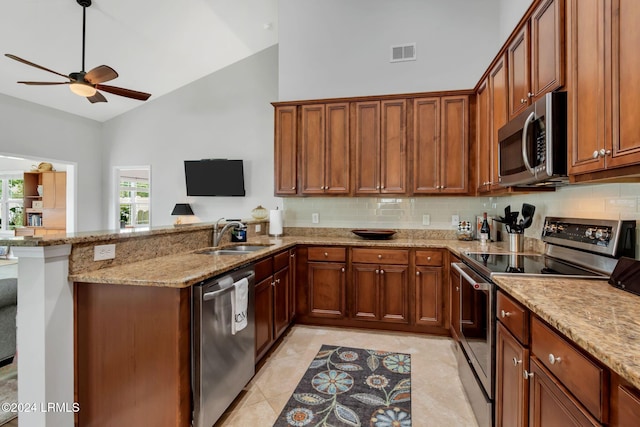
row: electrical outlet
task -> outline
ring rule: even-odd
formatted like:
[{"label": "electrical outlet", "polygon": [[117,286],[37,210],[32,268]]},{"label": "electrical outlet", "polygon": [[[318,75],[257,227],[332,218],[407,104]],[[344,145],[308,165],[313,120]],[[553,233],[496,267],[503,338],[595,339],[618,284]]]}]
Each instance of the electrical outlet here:
[{"label": "electrical outlet", "polygon": [[261,232],[261,224],[256,224],[255,227],[255,232],[257,233]]},{"label": "electrical outlet", "polygon": [[425,225],[430,225],[430,215],[428,214],[424,214],[422,224]]},{"label": "electrical outlet", "polygon": [[319,223],[319,214],[317,213],[312,213],[312,223],[316,224]]},{"label": "electrical outlet", "polygon": [[460,215],[452,215],[451,218],[451,225],[454,226],[458,226],[460,221],[459,216]]},{"label": "electrical outlet", "polygon": [[116,244],[108,244],[106,245],[98,245],[94,247],[94,261],[113,259],[115,258]]}]

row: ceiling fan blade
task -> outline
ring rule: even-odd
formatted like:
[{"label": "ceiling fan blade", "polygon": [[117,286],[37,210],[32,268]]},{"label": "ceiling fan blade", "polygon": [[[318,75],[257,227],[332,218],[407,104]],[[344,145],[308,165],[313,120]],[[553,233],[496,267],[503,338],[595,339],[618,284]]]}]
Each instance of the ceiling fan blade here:
[{"label": "ceiling fan blade", "polygon": [[17,83],[28,85],[67,85],[71,83],[69,82],[46,82],[26,81],[18,81]]},{"label": "ceiling fan blade", "polygon": [[47,68],[31,62],[11,54],[5,54],[5,56],[9,58],[33,67],[52,73],[71,80],[71,78],[67,75],[62,74]]},{"label": "ceiling fan blade", "polygon": [[102,102],[108,102],[106,98],[99,92],[97,92],[92,96],[86,97],[91,103]]},{"label": "ceiling fan blade", "polygon": [[110,67],[105,65],[100,66],[96,67],[86,73],[84,77],[85,81],[91,84],[96,84],[101,83],[112,80],[118,77],[118,73]]},{"label": "ceiling fan blade", "polygon": [[113,86],[97,84],[95,85],[96,89],[102,90],[109,93],[134,99],[145,101],[151,96],[151,94]]}]

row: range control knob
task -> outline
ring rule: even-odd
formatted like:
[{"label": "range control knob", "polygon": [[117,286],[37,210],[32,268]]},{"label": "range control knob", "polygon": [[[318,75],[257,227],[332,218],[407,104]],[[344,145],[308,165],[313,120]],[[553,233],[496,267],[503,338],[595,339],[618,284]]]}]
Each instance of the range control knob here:
[{"label": "range control knob", "polygon": [[595,230],[591,228],[588,228],[585,232],[585,236],[591,239],[594,239],[594,232]]},{"label": "range control knob", "polygon": [[595,233],[595,238],[596,238],[602,241],[608,240],[609,236],[609,234],[607,230],[605,229],[597,229]]}]

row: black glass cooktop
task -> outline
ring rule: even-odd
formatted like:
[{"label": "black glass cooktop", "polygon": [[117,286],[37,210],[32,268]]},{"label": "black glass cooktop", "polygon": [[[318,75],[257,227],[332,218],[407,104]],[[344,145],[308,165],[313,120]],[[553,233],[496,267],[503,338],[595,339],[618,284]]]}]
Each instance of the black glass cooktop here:
[{"label": "black glass cooktop", "polygon": [[509,274],[548,275],[585,277],[605,277],[603,274],[590,271],[544,255],[528,254],[511,254],[469,253],[465,253],[463,257],[471,261],[472,265],[479,268],[484,275]]}]

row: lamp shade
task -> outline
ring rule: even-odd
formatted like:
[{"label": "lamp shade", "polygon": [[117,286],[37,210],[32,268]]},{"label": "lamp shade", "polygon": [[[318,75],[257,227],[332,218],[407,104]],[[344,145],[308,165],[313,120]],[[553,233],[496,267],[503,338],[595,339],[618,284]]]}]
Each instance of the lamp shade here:
[{"label": "lamp shade", "polygon": [[170,214],[173,215],[194,215],[194,213],[189,203],[179,203],[174,206],[172,213]]}]

